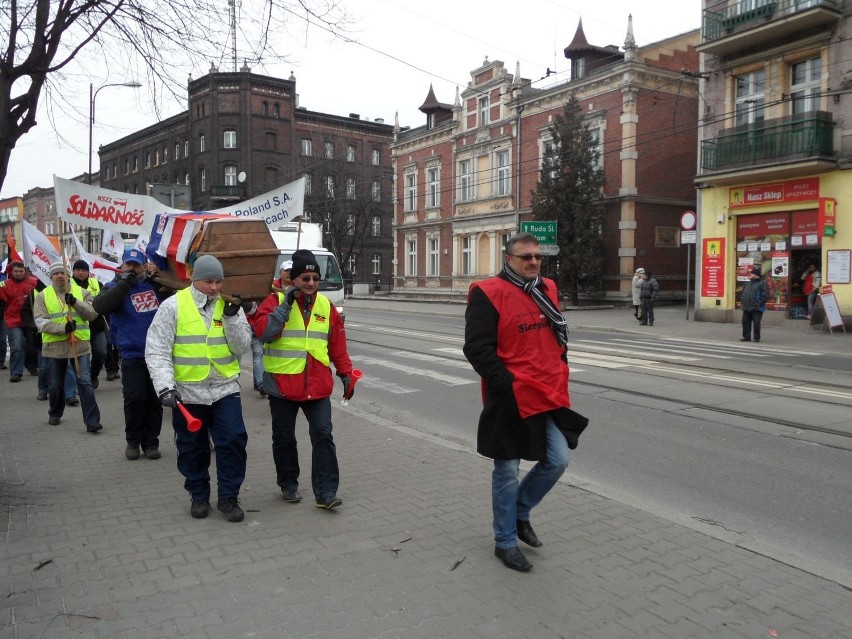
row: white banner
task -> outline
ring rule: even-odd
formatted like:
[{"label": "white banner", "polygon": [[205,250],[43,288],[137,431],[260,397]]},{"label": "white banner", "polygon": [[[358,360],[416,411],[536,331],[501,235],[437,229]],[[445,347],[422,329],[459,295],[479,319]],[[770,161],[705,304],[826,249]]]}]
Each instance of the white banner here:
[{"label": "white banner", "polygon": [[119,232],[105,229],[102,233],[103,235],[101,253],[120,258],[124,251],[124,240]]},{"label": "white banner", "polygon": [[[118,192],[54,176],[56,210],[59,217],[72,225],[76,224],[135,235],[149,235],[157,213],[188,213],[181,210],[168,207],[150,196]],[[302,214],[304,210],[305,177],[295,181],[251,199],[232,206],[204,212],[223,214],[244,218],[260,217],[273,229]]]},{"label": "white banner", "polygon": [[23,248],[22,254],[25,264],[36,277],[46,286],[50,286],[49,268],[51,264],[61,261],[60,255],[48,238],[35,227],[26,221],[21,220],[24,250]]},{"label": "white banner", "polygon": [[105,284],[113,280],[116,273],[121,271],[118,264],[85,251],[75,232],[71,229],[72,236],[80,259],[86,262],[89,266],[90,272],[100,283]]}]

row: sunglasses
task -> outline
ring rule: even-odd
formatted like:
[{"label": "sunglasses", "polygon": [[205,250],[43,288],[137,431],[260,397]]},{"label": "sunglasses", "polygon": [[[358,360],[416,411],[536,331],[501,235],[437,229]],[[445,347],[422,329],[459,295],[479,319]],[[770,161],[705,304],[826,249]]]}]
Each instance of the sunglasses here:
[{"label": "sunglasses", "polygon": [[542,260],[542,254],[508,254],[511,256],[516,257],[526,262],[532,261],[534,259],[539,262],[543,261]]},{"label": "sunglasses", "polygon": [[310,282],[319,282],[321,278],[318,276],[300,276],[298,279],[305,283]]}]

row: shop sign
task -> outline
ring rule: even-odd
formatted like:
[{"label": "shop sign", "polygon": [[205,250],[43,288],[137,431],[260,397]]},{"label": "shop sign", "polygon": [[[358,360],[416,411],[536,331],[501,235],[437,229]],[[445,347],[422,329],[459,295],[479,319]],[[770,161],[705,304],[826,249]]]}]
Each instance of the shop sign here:
[{"label": "shop sign", "polygon": [[725,286],[725,237],[718,238],[703,238],[702,272],[702,287],[701,296],[706,297],[720,298],[724,296]]},{"label": "shop sign", "polygon": [[769,236],[788,236],[790,229],[789,216],[786,212],[776,214],[765,214],[738,216],[737,221],[737,234],[738,238],[759,238],[763,239]]},{"label": "shop sign", "polygon": [[831,198],[819,198],[818,221],[818,234],[823,237],[833,237],[836,232],[836,207],[837,203],[835,199]]},{"label": "shop sign", "polygon": [[787,202],[813,201],[819,199],[819,177],[811,177],[775,183],[751,186],[729,188],[729,209],[735,209],[745,207]]}]

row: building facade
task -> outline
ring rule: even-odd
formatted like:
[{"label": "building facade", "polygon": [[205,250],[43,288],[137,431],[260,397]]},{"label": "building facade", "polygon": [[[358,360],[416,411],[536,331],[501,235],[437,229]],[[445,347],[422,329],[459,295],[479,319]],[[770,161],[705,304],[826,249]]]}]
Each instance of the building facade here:
[{"label": "building facade", "polygon": [[[295,77],[283,79],[255,74],[246,66],[237,72],[219,72],[214,66],[206,76],[188,81],[188,110],[99,148],[101,184],[106,188],[129,193],[151,193],[155,184],[159,193],[168,193],[168,185],[189,186],[190,196],[186,208],[201,211],[226,207],[265,193],[303,176],[307,178],[305,220],[324,224],[327,233],[325,241],[357,283],[389,278],[392,269],[391,206],[392,180],[388,145],[392,138],[392,127],[379,120],[371,122],[351,113],[348,117],[314,112],[298,106]],[[341,226],[345,229],[338,235],[334,231]],[[356,231],[367,228],[363,236]]]},{"label": "building facade", "polygon": [[699,190],[698,305],[695,318],[713,321],[739,321],[739,298],[749,270],[757,266],[767,280],[771,293],[764,319],[770,323],[806,319],[807,310],[801,277],[813,261],[822,274],[823,293],[833,292],[840,308],[852,312],[852,286],[850,282],[850,251],[852,236],[847,208],[852,200],[852,182],[848,168],[852,167],[852,73],[846,63],[852,55],[850,3],[839,0],[704,0],[700,50],[702,60],[700,145],[699,168],[695,181]]},{"label": "building facade", "polygon": [[519,65],[511,75],[500,61],[488,61],[472,71],[466,89],[457,92],[453,104],[438,102],[431,88],[421,108],[427,124],[414,128],[396,128],[392,148],[395,182],[395,218],[396,288],[420,294],[465,295],[471,282],[500,271],[505,242],[531,215],[531,204],[554,118],[562,114],[570,95],[577,96],[599,149],[606,183],[602,196],[606,261],[604,280],[607,299],[628,302],[633,271],[640,266],[654,271],[666,298],[683,299],[686,289],[687,252],[680,242],[680,214],[696,206],[692,179],[695,173],[698,55],[695,50],[699,35],[697,30],[638,48],[633,37],[632,18],[628,18],[624,47],[589,45],[580,22],[572,43],[564,50],[572,69],[570,80],[542,90],[520,75]]}]

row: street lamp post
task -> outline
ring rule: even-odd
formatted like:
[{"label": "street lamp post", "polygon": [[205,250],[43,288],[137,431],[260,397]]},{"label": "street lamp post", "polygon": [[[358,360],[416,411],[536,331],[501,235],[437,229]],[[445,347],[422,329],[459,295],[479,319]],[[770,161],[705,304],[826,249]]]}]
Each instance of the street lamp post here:
[{"label": "street lamp post", "polygon": [[[94,90],[92,82],[90,85],[90,100],[88,150],[88,163],[87,182],[90,186],[92,182],[93,133],[93,128],[95,120],[95,102],[98,92],[105,88],[119,86],[125,87],[138,88],[142,86],[140,82],[134,81],[119,83],[113,83],[105,84]],[[91,240],[92,238],[91,227],[87,227],[86,240],[86,250],[92,252]]]}]

